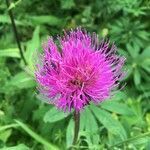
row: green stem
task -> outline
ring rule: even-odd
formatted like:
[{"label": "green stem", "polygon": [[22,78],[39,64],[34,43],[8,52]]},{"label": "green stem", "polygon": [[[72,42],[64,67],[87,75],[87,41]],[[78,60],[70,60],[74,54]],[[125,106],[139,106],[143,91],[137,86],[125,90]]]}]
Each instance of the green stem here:
[{"label": "green stem", "polygon": [[10,128],[15,128],[19,126],[18,124],[11,124],[7,125],[0,127],[0,132],[4,130],[6,130]]},{"label": "green stem", "polygon": [[[16,24],[15,23],[13,14],[11,9],[8,10],[12,25],[13,29],[17,44],[19,49],[20,55],[25,65],[27,65],[27,63],[23,54],[23,51],[21,47],[19,36],[17,30]],[[6,0],[7,7],[9,8],[10,4],[9,0]]]},{"label": "green stem", "polygon": [[119,146],[127,143],[131,141],[133,141],[146,136],[150,135],[150,132],[146,132],[146,133],[139,135],[135,137],[133,137],[118,143],[114,145],[110,146],[110,148],[117,146]]},{"label": "green stem", "polygon": [[75,124],[74,131],[74,136],[72,145],[76,145],[77,143],[79,131],[80,121],[80,113],[77,111],[75,111],[74,114],[74,120]]}]

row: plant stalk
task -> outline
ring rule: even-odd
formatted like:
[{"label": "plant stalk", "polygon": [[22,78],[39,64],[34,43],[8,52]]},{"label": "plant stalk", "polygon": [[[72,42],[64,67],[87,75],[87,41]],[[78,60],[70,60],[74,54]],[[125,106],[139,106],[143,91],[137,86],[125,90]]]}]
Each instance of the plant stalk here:
[{"label": "plant stalk", "polygon": [[[27,65],[27,63],[23,54],[23,50],[22,50],[20,42],[19,37],[17,30],[17,29],[14,18],[11,8],[10,10],[9,8],[8,12],[11,20],[12,26],[16,40],[17,44],[19,49],[20,55],[25,65]],[[8,0],[6,0],[7,7],[8,9],[10,5],[10,1]]]},{"label": "plant stalk", "polygon": [[80,123],[80,115],[79,111],[75,111],[74,114],[74,120],[75,124],[74,129],[74,136],[72,145],[76,145],[77,143],[79,131]]}]

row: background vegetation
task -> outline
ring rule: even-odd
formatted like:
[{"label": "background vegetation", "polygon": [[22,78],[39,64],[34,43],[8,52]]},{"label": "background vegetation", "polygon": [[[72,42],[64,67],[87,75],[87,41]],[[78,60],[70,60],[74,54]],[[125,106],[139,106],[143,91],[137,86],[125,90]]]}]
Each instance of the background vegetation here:
[{"label": "background vegetation", "polygon": [[[37,98],[36,89],[33,74],[34,55],[35,49],[41,49],[41,43],[49,35],[55,36],[62,33],[62,29],[67,29],[74,28],[78,26],[83,26],[90,32],[95,31],[101,38],[108,37],[117,44],[119,53],[127,58],[125,69],[128,70],[127,77],[124,81],[126,84],[125,88],[114,96],[111,101],[104,102],[97,107],[92,105],[86,108],[82,113],[81,118],[79,144],[75,147],[78,149],[103,150],[150,150],[150,61],[150,2],[147,0],[42,0],[23,0],[13,1],[8,10],[5,0],[0,0],[0,150],[54,150],[56,149],[65,150],[71,145],[73,136],[73,125],[72,115],[62,113],[58,111],[52,106],[44,103]],[[20,55],[13,32],[11,23],[8,12],[11,8],[13,12],[22,47],[24,51],[24,55],[28,65],[25,65]]]}]

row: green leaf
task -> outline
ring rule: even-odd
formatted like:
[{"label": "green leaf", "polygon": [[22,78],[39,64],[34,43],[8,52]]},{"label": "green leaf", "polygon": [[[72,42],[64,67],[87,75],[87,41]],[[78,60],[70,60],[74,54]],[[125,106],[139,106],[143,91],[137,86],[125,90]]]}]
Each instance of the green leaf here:
[{"label": "green leaf", "polygon": [[143,39],[147,41],[149,40],[149,33],[148,32],[143,30],[139,30],[137,33],[138,36]]},{"label": "green leaf", "polygon": [[48,122],[52,123],[63,119],[69,115],[70,114],[65,114],[65,113],[59,110],[58,110],[54,107],[52,108],[45,114],[44,118],[44,122]]},{"label": "green leaf", "polygon": [[134,72],[134,82],[136,86],[140,84],[141,82],[141,76],[139,71],[137,70],[139,69],[135,69]]},{"label": "green leaf", "polygon": [[110,149],[113,149],[113,147],[118,146],[120,146],[126,143],[132,143],[130,142],[138,144],[139,143],[144,143],[148,142],[148,138],[145,138],[150,135],[150,132],[146,132],[146,133],[141,134],[127,139],[123,141],[117,143],[111,146],[110,145]]},{"label": "green leaf", "polygon": [[34,70],[33,69],[34,64],[33,60],[36,59],[34,55],[37,49],[39,48],[40,44],[40,35],[39,37],[40,32],[40,28],[41,27],[37,26],[34,31],[33,34],[31,41],[30,40],[27,44],[27,49],[25,53],[25,57],[29,65],[30,69]]},{"label": "green leaf", "polygon": [[[148,47],[146,47],[140,55],[138,60],[137,61],[141,62],[139,63],[139,67],[140,67],[144,70],[140,70],[140,75],[139,73],[138,75],[139,72],[136,72],[136,74],[135,81],[136,79],[138,83],[139,82],[140,85],[141,81],[138,80],[141,80],[141,78],[143,78],[148,81],[149,79],[149,74],[147,73],[150,73],[150,46]],[[134,73],[135,75],[135,72]]]},{"label": "green leaf", "polygon": [[150,137],[146,138],[148,139],[146,146],[146,150],[150,150]]},{"label": "green leaf", "polygon": [[12,130],[10,129],[8,130],[6,130],[2,132],[0,132],[0,140],[4,141],[2,142],[7,142],[7,141],[10,136],[12,132]]},{"label": "green leaf", "polygon": [[91,111],[87,108],[84,110],[86,112],[82,115],[84,115],[82,118],[84,117],[85,119],[83,120],[85,120],[84,124],[85,128],[84,126],[86,133],[87,131],[88,135],[90,135],[92,143],[94,144],[98,144],[100,139],[99,140],[99,136],[97,132],[98,132],[98,126],[96,120]]},{"label": "green leaf", "polygon": [[6,130],[10,128],[14,128],[18,127],[18,124],[8,124],[10,125],[0,126],[0,132]]},{"label": "green leaf", "polygon": [[75,6],[74,0],[61,0],[61,8],[64,9],[70,9]]},{"label": "green leaf", "polygon": [[30,88],[35,86],[35,82],[34,82],[33,78],[26,73],[25,72],[21,72],[17,74],[13,77],[12,78],[8,84],[14,86],[15,86],[21,89],[26,88]]},{"label": "green leaf", "polygon": [[24,123],[17,120],[14,121],[26,132],[34,139],[38,142],[42,144],[44,145],[42,146],[45,146],[50,149],[55,150],[59,150],[56,146],[52,144],[47,141],[42,137],[36,133],[32,130],[25,124]]},{"label": "green leaf", "polygon": [[104,110],[100,108],[93,105],[91,105],[91,109],[94,114],[98,120],[102,123],[107,130],[113,134],[120,136],[121,139],[124,140],[127,138],[126,132],[125,131],[123,127],[118,120],[114,119],[111,115],[111,114]]},{"label": "green leaf", "polygon": [[143,144],[146,145],[148,141],[147,138],[141,138],[137,139],[130,142],[135,145],[139,145]]},{"label": "green leaf", "polygon": [[150,46],[145,48],[140,56],[140,57],[144,58],[142,59],[149,58],[150,60]]},{"label": "green leaf", "polygon": [[85,117],[86,113],[84,108],[84,112],[83,110],[80,116],[80,131],[84,131],[85,130],[86,120],[88,118]]},{"label": "green leaf", "polygon": [[55,16],[51,15],[42,15],[44,16],[40,15],[42,16],[31,16],[27,18],[32,24],[37,25],[47,24],[53,26],[58,26],[62,25],[62,19],[59,18]]},{"label": "green leaf", "polygon": [[0,57],[13,57],[20,58],[20,56],[19,49],[17,48],[10,48],[8,49],[1,49],[0,52]]},{"label": "green leaf", "polygon": [[9,7],[8,10],[10,10],[14,8],[20,3],[21,3],[22,0],[18,0],[15,2],[11,2]]},{"label": "green leaf", "polygon": [[[91,146],[93,145],[92,134],[90,132],[89,125],[86,124],[89,123],[88,114],[86,110],[88,108],[85,108],[82,112],[80,118],[80,132],[79,132],[81,136],[87,137],[86,138],[86,140],[85,141],[89,144],[87,145]],[[91,123],[90,124],[91,126]]]},{"label": "green leaf", "polygon": [[5,147],[0,149],[1,150],[30,150],[27,146],[23,144],[18,144],[20,145],[9,147]]},{"label": "green leaf", "polygon": [[[9,16],[7,15],[0,15],[0,23],[6,23],[11,24],[11,21]],[[15,20],[15,21],[16,25],[26,26],[24,25],[27,25],[22,22],[17,20]]]},{"label": "green leaf", "polygon": [[105,109],[109,111],[124,115],[133,115],[133,111],[125,104],[120,103],[112,101],[105,101],[103,102],[102,102],[100,106]]},{"label": "green leaf", "polygon": [[67,148],[68,148],[72,145],[74,133],[74,123],[73,119],[70,119],[67,129],[66,134],[66,142]]},{"label": "green leaf", "polygon": [[113,103],[115,100],[115,102],[118,101],[122,101],[122,100],[127,98],[127,97],[126,93],[122,91],[118,91],[117,94],[115,94],[112,98]]},{"label": "green leaf", "polygon": [[133,59],[137,57],[139,54],[140,49],[138,45],[136,44],[130,45],[132,44],[127,44],[126,46],[129,53]]}]

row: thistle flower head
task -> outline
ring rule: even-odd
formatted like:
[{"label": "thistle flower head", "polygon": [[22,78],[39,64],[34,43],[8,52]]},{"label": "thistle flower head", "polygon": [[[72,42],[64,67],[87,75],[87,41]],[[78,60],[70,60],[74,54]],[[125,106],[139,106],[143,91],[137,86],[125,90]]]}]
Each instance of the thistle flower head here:
[{"label": "thistle flower head", "polygon": [[97,35],[93,33],[92,35],[88,33],[80,28],[75,29],[70,31],[63,36],[58,38],[59,43],[57,46],[54,42],[53,38],[48,39],[47,43],[43,44],[43,48],[44,52],[40,60],[41,63],[37,64],[37,69],[35,73],[40,93],[41,93],[49,99],[49,103],[53,103],[55,105],[59,108],[65,110],[63,111],[74,109],[79,112],[82,109],[92,101],[96,104],[110,97],[112,92],[118,86],[120,81],[124,75],[122,68],[125,58],[121,57],[116,54],[116,48],[114,44],[110,45],[110,41],[99,41]]}]

